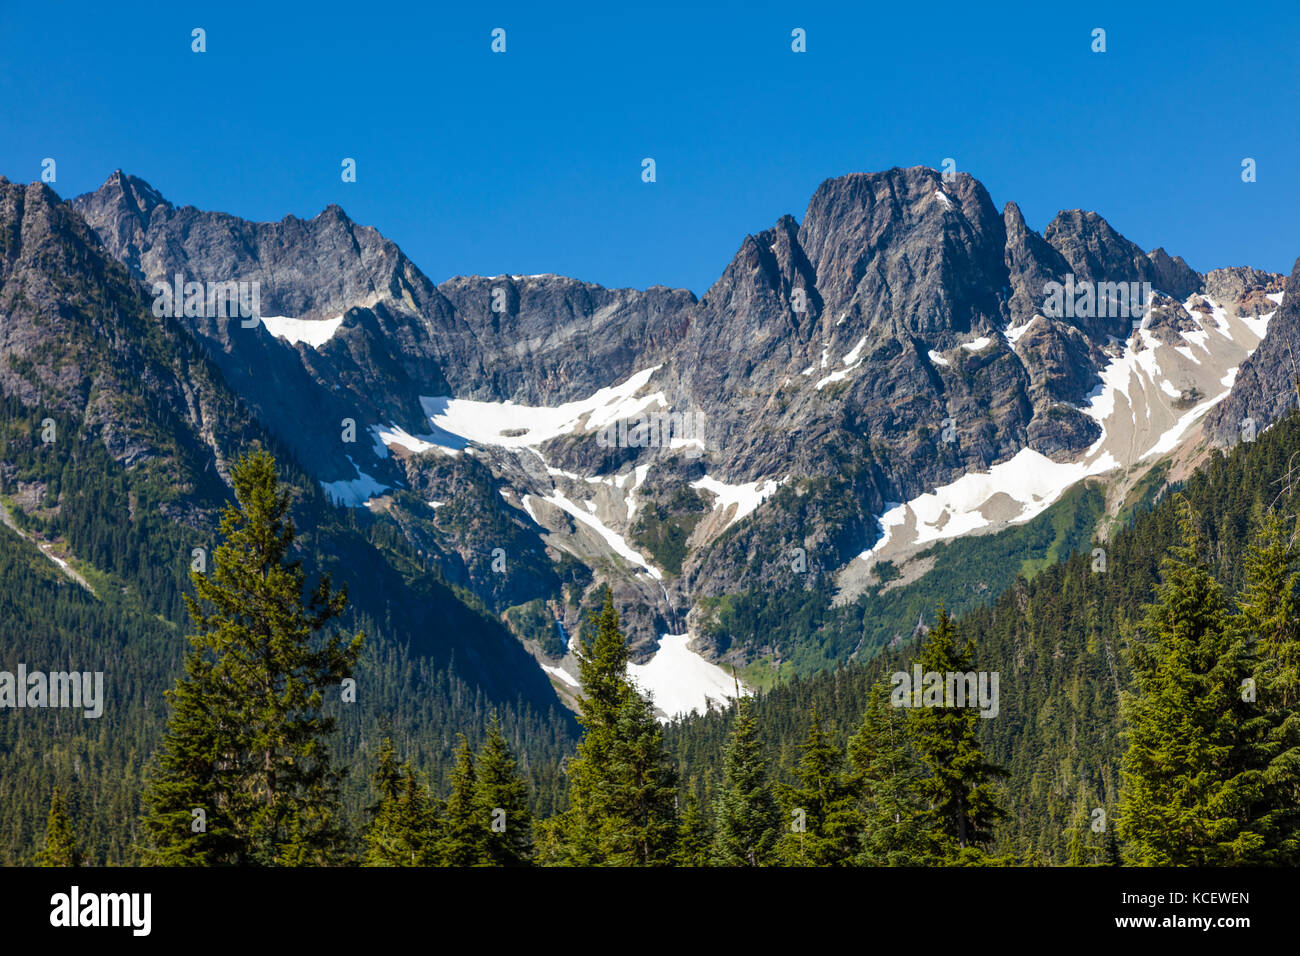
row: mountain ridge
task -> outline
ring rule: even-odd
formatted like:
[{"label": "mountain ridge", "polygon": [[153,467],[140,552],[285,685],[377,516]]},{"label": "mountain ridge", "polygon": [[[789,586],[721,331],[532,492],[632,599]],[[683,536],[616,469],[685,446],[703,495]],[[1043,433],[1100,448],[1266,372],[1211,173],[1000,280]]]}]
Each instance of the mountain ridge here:
[{"label": "mountain ridge", "polygon": [[[1106,386],[1106,374],[1142,369],[1141,353],[1156,350],[1182,369],[1183,385],[1149,376],[1140,402],[1169,420],[1183,396],[1203,396],[1254,341],[1234,316],[1280,285],[1280,277],[1254,270],[1196,271],[1160,246],[1146,253],[1095,213],[1064,209],[1038,234],[1010,200],[999,211],[978,179],[918,167],[829,178],[814,191],[801,222],[789,214],[742,240],[730,263],[703,296],[661,286],[616,291],[562,276],[472,276],[434,283],[376,230],[351,223],[342,210],[262,225],[170,204],[142,180],[116,173],[99,191],[72,199],[113,254],[150,282],[179,267],[211,281],[266,281],[265,311],[285,309],[287,331],[254,339],[232,323],[194,322],[228,377],[333,495],[391,516],[452,580],[472,589],[503,619],[555,620],[560,632],[575,635],[599,587],[612,586],[629,624],[635,661],[652,657],[662,634],[699,626],[700,599],[759,588],[808,590],[829,575],[857,574],[856,557],[886,539],[885,512],[1033,451],[1039,470],[1084,460],[1107,433],[1098,391],[1129,400],[1127,383]],[[1149,283],[1157,297],[1141,336],[1132,316],[1102,309],[1049,315],[1047,284]],[[592,423],[610,416],[636,421],[657,415],[698,427],[662,446],[602,445]],[[573,662],[541,625],[515,632],[543,663],[572,670]],[[337,308],[337,328],[320,343],[294,342],[296,323],[328,322]],[[457,515],[439,505],[452,488],[473,489],[476,516]],[[1210,284],[1231,298],[1223,315],[1194,305]],[[994,503],[988,527],[1004,526],[1029,504]],[[1176,356],[1194,340],[1213,352],[1211,366]],[[371,440],[339,443],[339,423],[348,419]],[[574,561],[586,570],[565,587],[557,583]],[[576,417],[555,429],[552,410],[569,407]],[[510,559],[502,573],[489,558],[501,546]],[[325,254],[307,262],[317,234]],[[231,230],[248,246],[232,252]],[[320,286],[302,287],[314,268]]]}]

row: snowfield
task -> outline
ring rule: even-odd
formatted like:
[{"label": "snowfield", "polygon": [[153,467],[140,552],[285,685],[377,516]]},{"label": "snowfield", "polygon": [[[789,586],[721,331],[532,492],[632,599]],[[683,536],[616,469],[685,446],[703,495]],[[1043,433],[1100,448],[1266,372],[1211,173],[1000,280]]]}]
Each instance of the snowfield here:
[{"label": "snowfield", "polygon": [[486,402],[440,396],[420,398],[434,431],[422,439],[428,442],[455,450],[463,449],[467,443],[512,448],[534,448],[555,437],[576,432],[597,430],[624,419],[633,419],[655,408],[666,408],[666,398],[661,391],[637,397],[660,365],[636,373],[620,384],[601,389],[588,398],[552,407],[520,405],[513,402]]},{"label": "snowfield", "polygon": [[[904,503],[889,506],[879,519],[881,537],[858,557],[867,561],[910,553],[928,543],[1032,520],[1081,479],[1152,460],[1175,449],[1207,412],[1228,395],[1241,363],[1258,347],[1272,313],[1256,318],[1232,315],[1205,296],[1194,295],[1183,305],[1197,326],[1166,342],[1144,325],[1136,328],[1121,350],[1100,373],[1100,381],[1080,410],[1099,424],[1102,435],[1074,462],[1056,462],[1027,447],[985,472],[965,474],[953,482]],[[1014,343],[1033,322],[1004,331],[1005,338]],[[991,340],[981,337],[961,347],[974,351],[987,347]],[[1211,307],[1208,315],[1191,307],[1203,300]],[[933,350],[928,355],[935,364],[948,364]]]},{"label": "snowfield", "polygon": [[[690,634],[663,634],[660,639],[659,649],[646,665],[628,663],[628,675],[642,692],[651,695],[654,704],[663,714],[660,722],[666,722],[676,716],[706,709],[709,701],[724,707],[736,697],[736,685],[730,674],[689,649]],[[741,694],[746,695],[750,692],[741,684]]]},{"label": "snowfield", "polygon": [[693,489],[705,491],[715,496],[713,508],[715,512],[723,512],[734,506],[736,510],[727,519],[722,531],[750,514],[786,480],[774,480],[756,481],[741,485],[730,485],[707,476],[690,484]]},{"label": "snowfield", "polygon": [[385,485],[359,470],[350,456],[346,456],[359,476],[355,479],[330,482],[320,482],[323,489],[335,504],[351,507],[364,507],[371,498],[388,491],[390,486]]},{"label": "snowfield", "polygon": [[318,348],[330,340],[341,325],[343,318],[342,313],[337,318],[317,320],[308,320],[279,316],[261,316],[262,325],[272,334],[293,344],[304,343],[314,348]]}]

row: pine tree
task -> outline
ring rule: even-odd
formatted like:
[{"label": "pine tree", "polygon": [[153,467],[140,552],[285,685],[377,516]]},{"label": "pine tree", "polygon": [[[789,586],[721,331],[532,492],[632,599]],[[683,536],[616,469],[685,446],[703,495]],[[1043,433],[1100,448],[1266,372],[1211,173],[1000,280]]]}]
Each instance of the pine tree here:
[{"label": "pine tree", "polygon": [[51,798],[44,847],[37,853],[37,865],[44,867],[75,867],[81,865],[82,856],[74,826],[59,790],[55,788]]},{"label": "pine tree", "polygon": [[1224,802],[1241,824],[1232,841],[1223,844],[1229,862],[1288,866],[1300,861],[1300,708],[1300,601],[1297,597],[1296,557],[1291,531],[1277,511],[1264,514],[1244,558],[1246,585],[1236,599],[1238,612],[1232,621],[1232,652],[1241,688],[1232,701],[1236,722],[1235,774],[1225,787]]},{"label": "pine tree", "polygon": [[800,866],[850,866],[858,851],[859,824],[856,809],[857,798],[853,775],[844,773],[844,755],[832,742],[830,734],[822,729],[820,715],[814,706],[809,730],[794,773],[798,786],[782,785],[779,790],[789,826],[779,843],[779,853],[785,864]]},{"label": "pine tree", "polygon": [[240,459],[231,470],[238,508],[228,505],[221,519],[222,544],[214,550],[212,575],[195,572],[190,575],[198,598],[185,596],[193,627],[184,675],[169,694],[171,709],[164,741],[145,798],[146,861],[161,865],[282,864],[329,863],[339,861],[346,839],[338,806],[338,790],[344,772],[333,769],[326,740],[336,723],[321,713],[324,692],[352,674],[363,641],[360,634],[345,646],[335,634],[320,642],[314,636],[346,607],[346,593],[334,591],[326,574],[305,602],[302,562],[289,560],[296,532],[289,516],[290,492],[278,485],[274,459],[262,450]]},{"label": "pine tree", "polygon": [[695,792],[695,781],[692,780],[684,799],[684,808],[681,815],[675,849],[672,855],[673,865],[688,867],[704,867],[710,865],[711,841],[707,820]]},{"label": "pine tree", "polygon": [[934,852],[933,839],[925,825],[925,809],[918,792],[921,771],[907,738],[906,711],[891,705],[889,685],[882,681],[872,687],[862,725],[849,742],[850,762],[857,776],[855,787],[860,796],[861,848],[855,863],[866,866],[918,866],[930,862]]},{"label": "pine tree", "polygon": [[611,595],[607,589],[592,642],[583,641],[578,663],[583,689],[578,720],[585,730],[576,755],[567,765],[570,807],[545,827],[542,841],[547,862],[569,865],[660,865],[669,862],[677,830],[676,807],[676,773],[664,748],[663,733],[650,705],[626,679],[627,650]]},{"label": "pine tree", "polygon": [[414,770],[409,763],[399,766],[391,740],[386,738],[380,746],[377,767],[370,780],[381,799],[371,810],[372,821],[366,835],[366,850],[363,861],[365,866],[428,866],[437,864],[438,809],[427,788],[418,781]]},{"label": "pine tree", "polygon": [[1185,499],[1179,501],[1179,523],[1182,542],[1165,557],[1155,600],[1147,606],[1139,635],[1129,642],[1134,691],[1123,699],[1129,745],[1123,759],[1119,826],[1127,860],[1134,865],[1204,865],[1222,860],[1221,843],[1235,835],[1238,824],[1224,798],[1236,726],[1234,695],[1238,679],[1224,664],[1230,662],[1225,602],[1220,586],[1200,556],[1194,515]]},{"label": "pine tree", "polygon": [[618,865],[665,865],[670,863],[678,830],[677,807],[677,773],[664,746],[663,730],[649,701],[629,685],[616,719],[608,807],[603,826],[609,862]]},{"label": "pine tree", "polygon": [[742,696],[737,705],[735,720],[723,755],[723,781],[715,806],[716,829],[714,851],[715,863],[725,866],[766,866],[776,863],[776,848],[781,829],[780,809],[767,780],[768,763],[759,734],[758,722],[753,712],[753,698]]},{"label": "pine tree", "polygon": [[489,727],[488,736],[479,754],[475,795],[477,817],[487,829],[485,844],[486,862],[499,866],[517,866],[529,864],[533,856],[532,815],[529,806],[527,784],[517,771],[515,759],[501,731],[498,715],[494,711]]},{"label": "pine tree", "polygon": [[445,807],[445,817],[438,844],[438,853],[442,865],[460,867],[481,865],[488,862],[487,851],[488,821],[481,818],[476,800],[477,776],[473,753],[465,736],[460,734],[451,781],[452,788]]},{"label": "pine tree", "polygon": [[[925,772],[918,784],[919,798],[927,805],[927,827],[935,836],[949,862],[987,862],[980,850],[992,841],[992,827],[1004,814],[998,804],[993,781],[1006,772],[987,761],[977,740],[978,710],[971,706],[915,706],[909,709],[909,736]],[[972,672],[975,646],[970,640],[959,650],[955,628],[945,608],[940,608],[936,625],[928,632],[917,661],[923,675]]]},{"label": "pine tree", "polygon": [[1089,839],[1091,820],[1084,786],[1081,782],[1076,800],[1076,809],[1070,824],[1067,842],[1067,864],[1075,868],[1092,864],[1092,850]]}]

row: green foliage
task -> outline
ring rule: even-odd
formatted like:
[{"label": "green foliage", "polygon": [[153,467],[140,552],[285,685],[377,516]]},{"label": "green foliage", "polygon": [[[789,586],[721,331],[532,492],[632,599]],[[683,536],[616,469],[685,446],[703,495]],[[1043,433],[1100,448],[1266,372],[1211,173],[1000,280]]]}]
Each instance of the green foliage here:
[{"label": "green foliage", "polygon": [[679,487],[667,506],[656,502],[645,502],[639,510],[638,517],[631,530],[634,541],[650,553],[658,565],[674,575],[680,574],[682,563],[687,553],[686,542],[708,509],[702,497],[689,487]]},{"label": "green foliage", "polygon": [[677,831],[677,775],[664,749],[662,730],[648,701],[626,680],[627,650],[610,594],[607,590],[593,641],[583,641],[579,662],[583,693],[579,720],[585,730],[576,755],[567,766],[570,808],[548,825],[542,838],[545,861],[565,865],[663,865],[671,862]]},{"label": "green foliage", "polygon": [[785,865],[806,866],[850,865],[858,852],[860,825],[856,812],[857,797],[852,776],[844,772],[844,754],[822,728],[820,715],[814,708],[807,737],[801,747],[801,756],[794,773],[797,783],[779,785],[778,790],[787,825],[778,843],[778,856]]},{"label": "green foliage", "polygon": [[171,694],[172,710],[163,747],[145,799],[148,809],[142,822],[150,861],[162,865],[327,863],[340,861],[347,841],[337,801],[342,772],[333,768],[327,741],[337,722],[322,713],[323,694],[351,676],[364,640],[360,634],[344,645],[336,633],[317,641],[316,635],[345,609],[346,594],[334,591],[325,575],[304,602],[305,577],[300,561],[288,560],[295,537],[288,492],[280,487],[271,455],[261,452],[242,458],[231,471],[239,508],[228,507],[221,520],[223,543],[214,550],[212,574],[192,572],[197,599],[186,596],[194,629],[185,674]]},{"label": "green foliage", "polygon": [[768,781],[768,762],[753,711],[753,698],[745,697],[738,702],[735,718],[723,756],[722,781],[714,811],[715,817],[714,858],[720,866],[761,866],[773,864],[781,825],[780,811]]},{"label": "green foliage", "polygon": [[854,787],[858,794],[862,833],[861,846],[854,863],[869,866],[916,866],[932,862],[937,852],[934,839],[925,827],[926,806],[918,788],[922,770],[909,738],[906,711],[891,705],[889,686],[882,680],[872,688],[861,725],[848,744],[849,759],[856,777]]},{"label": "green foliage", "polygon": [[[993,782],[1006,772],[987,761],[976,737],[981,712],[972,706],[932,705],[927,701],[921,706],[920,688],[913,688],[914,698],[909,715],[909,735],[925,774],[918,780],[918,792],[932,831],[938,835],[945,855],[955,857],[968,848],[983,848],[992,843],[994,824],[1003,816]],[[923,675],[974,672],[974,640],[967,639],[961,646],[953,623],[946,610],[941,607],[936,625],[927,635],[917,661]]]},{"label": "green foliage", "polygon": [[436,864],[439,860],[436,843],[439,829],[439,808],[409,763],[398,765],[391,739],[385,738],[379,750],[379,763],[371,778],[372,784],[380,796],[380,801],[372,810],[372,819],[365,838],[366,848],[363,860],[365,866],[426,866]]},{"label": "green foliage", "polygon": [[56,787],[51,799],[44,846],[37,855],[37,864],[44,867],[74,867],[81,865],[81,854],[76,833],[66,807]]},{"label": "green foliage", "polygon": [[476,818],[486,830],[483,849],[483,863],[500,866],[519,866],[529,864],[533,857],[532,818],[527,784],[518,773],[515,759],[502,733],[498,716],[494,712],[485,743],[479,753],[477,765],[477,783],[475,792]]}]

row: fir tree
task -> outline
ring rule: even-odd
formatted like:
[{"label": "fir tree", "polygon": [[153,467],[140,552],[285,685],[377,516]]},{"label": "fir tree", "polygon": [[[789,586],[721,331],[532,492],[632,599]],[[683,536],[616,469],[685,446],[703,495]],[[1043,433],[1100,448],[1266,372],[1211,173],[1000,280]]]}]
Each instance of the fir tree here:
[{"label": "fir tree", "polygon": [[822,730],[820,715],[814,706],[809,730],[795,772],[797,786],[784,785],[779,788],[788,826],[781,838],[779,853],[785,864],[801,866],[850,866],[858,851],[859,828],[853,775],[844,773],[844,754],[832,743],[830,734]]},{"label": "fir tree", "polygon": [[607,813],[603,823],[608,862],[618,865],[665,865],[670,863],[678,830],[677,807],[677,773],[665,749],[662,728],[649,701],[629,685],[616,720]]},{"label": "fir tree", "polygon": [[430,866],[439,862],[436,850],[438,809],[427,788],[418,781],[414,770],[409,763],[399,767],[391,740],[386,738],[381,745],[378,755],[378,765],[370,780],[381,799],[372,809],[372,821],[367,831],[364,866]]},{"label": "fir tree", "polygon": [[1139,635],[1129,642],[1135,692],[1124,699],[1128,745],[1123,761],[1119,826],[1127,860],[1136,865],[1204,865],[1222,859],[1221,844],[1236,835],[1237,822],[1225,797],[1236,726],[1234,695],[1238,680],[1224,662],[1230,663],[1225,601],[1220,586],[1200,556],[1194,516],[1184,499],[1178,508],[1182,544],[1171,548],[1163,563],[1156,598],[1146,609]]},{"label": "fir tree", "polygon": [[1238,612],[1232,622],[1233,650],[1240,686],[1231,703],[1237,718],[1237,745],[1233,762],[1238,771],[1225,788],[1224,802],[1241,823],[1232,841],[1224,844],[1228,862],[1289,865],[1300,861],[1300,707],[1300,602],[1297,598],[1298,573],[1291,529],[1278,512],[1272,511],[1264,515],[1244,558],[1246,582],[1236,601]]},{"label": "fir tree", "polygon": [[676,834],[676,773],[664,749],[663,733],[650,705],[626,679],[627,649],[608,589],[598,618],[594,640],[582,642],[579,664],[582,687],[579,721],[585,730],[576,755],[567,765],[570,808],[546,827],[543,841],[547,861],[565,865],[657,865],[669,862]]},{"label": "fir tree", "polygon": [[753,698],[743,696],[737,704],[735,720],[723,756],[723,781],[715,806],[716,827],[714,853],[715,863],[725,866],[766,866],[776,862],[776,848],[781,829],[780,810],[767,780],[768,766],[753,709]]},{"label": "fir tree", "polygon": [[[925,772],[918,784],[919,797],[927,807],[927,827],[943,847],[942,853],[951,862],[988,862],[978,850],[992,842],[992,825],[1005,814],[998,805],[994,780],[1005,772],[987,760],[977,740],[978,710],[972,706],[918,706],[914,698],[909,713],[909,736]],[[936,625],[928,632],[917,661],[923,674],[969,673],[973,670],[974,644],[969,640],[959,649],[954,625],[946,610],[940,607]]]},{"label": "fir tree", "polygon": [[487,851],[488,821],[481,817],[476,799],[477,775],[473,753],[465,736],[461,734],[455,756],[455,763],[451,780],[451,792],[446,802],[445,817],[438,843],[439,857],[442,865],[459,867],[481,865],[488,862]]},{"label": "fir tree", "polygon": [[708,823],[694,789],[695,780],[692,780],[686,794],[675,849],[672,856],[673,865],[688,867],[704,867],[710,865],[711,838],[708,827]]},{"label": "fir tree", "polygon": [[479,754],[477,765],[477,782],[475,794],[477,816],[488,831],[485,840],[486,862],[499,866],[518,866],[528,864],[533,857],[532,817],[529,805],[527,784],[517,771],[515,759],[501,731],[498,715],[493,712],[487,738]]},{"label": "fir tree", "polygon": [[1067,862],[1069,866],[1076,867],[1090,865],[1093,861],[1089,838],[1091,821],[1084,785],[1081,782],[1076,802],[1076,809],[1069,828],[1067,843]]},{"label": "fir tree", "polygon": [[300,561],[289,560],[295,537],[288,490],[279,487],[273,457],[261,450],[238,461],[231,470],[238,508],[227,506],[219,527],[225,541],[214,550],[212,574],[191,573],[197,599],[185,596],[193,626],[184,675],[168,695],[172,704],[164,742],[145,796],[146,861],[162,865],[279,864],[329,863],[338,861],[346,840],[338,807],[338,791],[343,772],[333,769],[326,741],[336,722],[321,713],[324,692],[352,674],[363,639],[359,634],[345,646],[336,634],[317,642],[314,635],[346,608],[346,594],[334,591],[326,575],[304,603],[304,574]]},{"label": "fir tree", "polygon": [[44,846],[37,854],[37,865],[44,867],[75,867],[81,865],[82,856],[74,826],[59,790],[55,788],[51,798]]},{"label": "fir tree", "polygon": [[849,742],[849,757],[856,776],[856,789],[860,796],[859,811],[862,831],[860,851],[855,862],[867,866],[911,866],[927,864],[933,854],[932,838],[925,826],[925,807],[918,794],[921,771],[907,738],[906,711],[891,705],[889,685],[882,681],[872,687],[862,725]]}]

